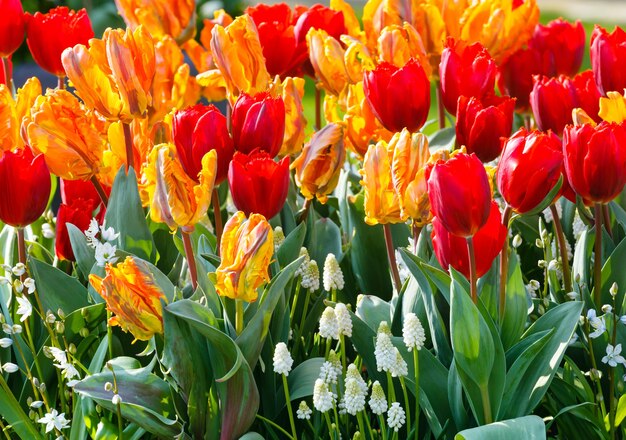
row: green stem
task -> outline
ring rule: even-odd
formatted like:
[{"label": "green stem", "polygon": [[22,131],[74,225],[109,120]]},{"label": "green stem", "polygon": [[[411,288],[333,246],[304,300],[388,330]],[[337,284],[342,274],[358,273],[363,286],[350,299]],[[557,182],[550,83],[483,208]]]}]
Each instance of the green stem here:
[{"label": "green stem", "polygon": [[[589,351],[592,367],[596,372],[600,370],[598,370],[593,348],[592,340],[589,335],[589,323],[587,319],[584,329],[587,340],[589,343]],[[594,372],[592,379],[596,387],[596,391],[595,396],[602,395],[602,386],[600,380]],[[602,420],[606,417],[606,409],[603,397],[600,402],[599,408],[600,406]]]},{"label": "green stem", "polygon": [[567,294],[573,290],[570,269],[565,236],[557,209],[553,203],[550,208],[552,214],[559,247],[559,251],[561,258],[563,277],[564,289]]},{"label": "green stem", "polygon": [[418,440],[419,422],[420,413],[419,398],[419,355],[418,351],[415,347],[413,350],[413,356],[415,379],[415,397],[416,401],[415,406],[415,423],[414,421],[415,426],[414,430],[415,436],[415,440]]},{"label": "green stem", "polygon": [[508,280],[508,256],[509,252],[508,225],[512,212],[512,208],[507,204],[502,216],[502,223],[507,230],[506,236],[500,256],[500,278],[499,301],[499,315],[501,326],[504,321],[506,302],[506,288]]},{"label": "green stem", "polygon": [[399,294],[402,286],[401,283],[399,273],[395,256],[395,251],[393,245],[393,241],[390,226],[388,223],[383,225],[384,234],[388,260],[392,275],[392,278],[396,292]]},{"label": "green stem", "polygon": [[466,238],[467,244],[468,255],[470,267],[470,278],[471,298],[474,304],[477,304],[477,280],[476,265],[474,247],[473,241],[473,237]]},{"label": "green stem", "polygon": [[113,343],[112,328],[109,322],[111,318],[112,314],[108,309],[107,312],[107,332],[108,352],[109,360],[113,359]]},{"label": "green stem", "polygon": [[316,86],[315,89],[315,129],[316,131],[321,129],[321,107],[322,109],[321,100],[321,92],[320,88]]},{"label": "green stem", "polygon": [[445,108],[443,102],[443,95],[441,83],[440,81],[436,81],[436,95],[437,99],[438,115],[439,129],[443,129],[446,125],[445,114]]},{"label": "green stem", "polygon": [[413,254],[417,256],[418,250],[418,245],[419,237],[423,228],[422,226],[418,226],[414,220],[412,223],[413,247]]},{"label": "green stem", "polygon": [[381,427],[382,438],[383,440],[387,440],[387,432],[386,427],[385,420],[382,414],[380,415],[378,415],[380,427]]},{"label": "green stem", "polygon": [[[615,406],[615,368],[609,368],[609,412],[610,434],[610,439],[613,440],[615,439],[615,421],[617,408]],[[612,320],[613,318],[612,335],[611,342],[614,347],[616,345],[616,341],[617,321],[615,311],[615,298],[613,297],[612,305],[613,307]]]},{"label": "green stem", "polygon": [[409,401],[408,394],[406,387],[405,381],[403,377],[400,377],[400,382],[403,393],[404,401],[405,399],[405,409],[407,428],[407,433],[411,433],[411,417]]},{"label": "green stem", "polygon": [[301,288],[301,277],[298,277],[296,281],[296,285],[295,292],[293,297],[292,304],[290,312],[290,322],[293,322],[294,318],[294,314],[298,304],[299,296]]},{"label": "green stem", "polygon": [[109,200],[107,195],[102,186],[95,175],[90,179],[96,190],[101,200],[105,207],[109,206],[107,205]]},{"label": "green stem", "polygon": [[288,437],[291,438],[291,434],[274,422],[258,414],[257,413],[255,417],[264,422],[270,425],[278,430]]},{"label": "green stem", "polygon": [[347,371],[347,361],[346,356],[345,341],[345,337],[343,333],[341,333],[339,343],[340,341],[340,350],[342,362],[343,373],[345,377],[345,375]]},{"label": "green stem", "polygon": [[291,406],[291,401],[288,387],[288,383],[286,375],[281,375],[282,377],[283,385],[288,413],[292,433],[292,437],[294,440],[297,439],[297,435],[296,430],[292,407]]},{"label": "green stem", "polygon": [[594,260],[594,298],[597,309],[600,309],[602,305],[601,284],[602,254],[602,226],[603,212],[601,203],[595,203],[594,207],[595,213],[595,227]]},{"label": "green stem", "polygon": [[611,226],[610,209],[608,204],[603,204],[603,223],[606,230],[610,238],[613,238],[613,235]]},{"label": "green stem", "polygon": [[306,349],[305,344],[302,340],[302,329],[304,325],[305,319],[307,315],[308,306],[310,301],[311,292],[308,288],[305,297],[304,307],[302,308],[301,313],[300,324],[298,328],[297,338],[295,342],[294,354],[294,358],[298,359],[297,354],[298,354],[300,345],[302,345],[304,351]]},{"label": "green stem", "polygon": [[483,408],[483,412],[485,424],[489,424],[493,422],[491,410],[490,398],[489,393],[488,386],[485,385],[480,387],[481,396]]},{"label": "green stem", "polygon": [[188,265],[191,279],[192,288],[195,293],[198,285],[197,279],[198,279],[196,262],[191,241],[190,234],[182,230],[182,237],[184,246],[185,256],[187,260]]},{"label": "green stem", "polygon": [[327,424],[328,426],[329,438],[332,438],[332,434],[333,430],[331,421],[330,416],[328,411],[327,411],[323,413]]},{"label": "green stem", "polygon": [[387,372],[387,382],[389,390],[388,389],[389,398],[388,402],[390,407],[393,402],[396,402],[395,390],[394,387],[391,374],[390,372]]},{"label": "green stem", "polygon": [[244,307],[243,300],[241,300],[237,299],[236,301],[235,299],[236,306],[235,325],[236,335],[238,336],[242,333],[244,325]]},{"label": "green stem", "polygon": [[117,417],[118,429],[118,438],[119,440],[123,440],[123,422],[121,410],[121,403],[118,403],[116,406]]},{"label": "green stem", "polygon": [[223,231],[223,224],[221,212],[221,207],[219,198],[219,194],[217,188],[213,188],[212,202],[214,217],[214,222],[216,238],[216,254],[220,255],[221,238]]}]

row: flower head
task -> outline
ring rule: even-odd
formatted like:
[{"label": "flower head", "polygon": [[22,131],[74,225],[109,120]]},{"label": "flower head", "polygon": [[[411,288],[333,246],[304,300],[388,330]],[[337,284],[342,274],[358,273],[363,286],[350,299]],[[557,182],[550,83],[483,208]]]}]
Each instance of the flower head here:
[{"label": "flower head", "polygon": [[68,428],[70,425],[70,421],[66,419],[64,413],[60,413],[60,415],[56,409],[51,409],[49,413],[47,413],[41,418],[36,421],[46,426],[46,433],[55,430],[55,429],[59,431]]},{"label": "flower head", "polygon": [[285,343],[281,342],[276,345],[274,353],[273,360],[274,372],[281,375],[288,376],[294,362],[291,356]]},{"label": "flower head", "polygon": [[319,411],[323,413],[329,411],[334,405],[336,401],[336,397],[334,393],[329,389],[329,385],[322,379],[317,379],[314,386],[313,399],[313,404],[315,408]]},{"label": "flower head", "polygon": [[321,316],[320,320],[319,329],[319,333],[321,337],[331,339],[339,339],[339,323],[335,311],[331,306],[327,306]]},{"label": "flower head", "polygon": [[353,326],[350,314],[345,304],[341,303],[337,303],[335,306],[335,313],[338,324],[340,334],[348,337],[352,337],[352,330]]},{"label": "flower head", "polygon": [[323,281],[324,289],[329,292],[334,289],[338,290],[342,290],[344,287],[344,281],[343,274],[340,267],[338,262],[334,254],[329,253],[325,260],[323,274]]},{"label": "flower head", "polygon": [[420,350],[424,345],[426,339],[424,329],[418,317],[413,313],[409,313],[404,316],[403,335],[403,339],[408,351],[412,351],[413,349]]},{"label": "flower head", "polygon": [[388,407],[387,400],[383,389],[379,381],[375,381],[372,386],[371,397],[370,395],[369,405],[373,413],[377,415],[380,415],[386,412]]},{"label": "flower head", "polygon": [[365,409],[366,397],[366,392],[364,392],[357,380],[353,378],[346,378],[345,387],[345,392],[343,398],[344,407],[347,413],[354,415]]},{"label": "flower head", "polygon": [[24,322],[32,313],[32,305],[29,300],[26,296],[16,296],[16,300],[19,305],[16,312],[20,317],[20,322]]},{"label": "flower head", "polygon": [[615,367],[620,363],[626,366],[626,360],[621,354],[622,348],[621,343],[615,346],[608,344],[606,348],[606,355],[602,358],[602,362],[607,364],[611,367]]},{"label": "flower head", "polygon": [[[310,260],[306,265],[305,270],[302,276],[301,286],[304,288],[309,289],[309,291],[313,292],[318,290],[320,286],[320,278],[319,269],[316,260]],[[302,264],[304,267],[305,263]]]},{"label": "flower head", "polygon": [[303,420],[310,420],[312,413],[312,411],[305,400],[304,402],[304,400],[300,402],[298,409],[296,413],[297,418]]},{"label": "flower head", "polygon": [[406,420],[405,412],[398,402],[393,402],[391,406],[388,411],[387,423],[390,428],[397,432],[404,424]]},{"label": "flower head", "polygon": [[115,3],[120,14],[129,28],[135,29],[141,25],[145,26],[152,36],[159,38],[168,35],[172,37],[180,44],[193,37],[196,30],[195,24],[196,20],[195,8],[197,3],[193,0],[161,0],[153,1],[131,0],[116,0]]}]

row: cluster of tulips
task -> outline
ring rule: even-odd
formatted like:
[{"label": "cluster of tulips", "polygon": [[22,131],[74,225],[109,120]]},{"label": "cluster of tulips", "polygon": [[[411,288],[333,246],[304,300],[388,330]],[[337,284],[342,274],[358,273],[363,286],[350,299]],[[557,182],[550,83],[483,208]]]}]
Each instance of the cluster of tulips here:
[{"label": "cluster of tulips", "polygon": [[[479,302],[477,284],[500,254],[499,317],[504,319],[509,266],[509,226],[515,218],[550,209],[558,234],[564,293],[575,291],[556,204],[562,196],[574,204],[586,222],[611,235],[615,217],[608,204],[622,194],[626,181],[626,72],[626,34],[619,26],[611,33],[596,25],[590,40],[591,70],[580,72],[587,39],[582,24],[559,19],[540,25],[536,0],[427,1],[402,3],[389,0],[368,0],[361,21],[345,0],[331,0],[330,6],[253,5],[236,19],[221,10],[206,20],[196,41],[196,3],[192,0],[161,1],[115,0],[128,29],[108,29],[96,39],[87,12],[57,6],[46,13],[24,14],[20,0],[0,0],[0,221],[17,229],[20,262],[27,264],[27,235],[32,244],[34,222],[39,230],[59,178],[60,205],[55,211],[55,265],[77,275],[76,239],[71,239],[71,224],[93,242],[100,226],[102,240],[109,240],[104,218],[119,175],[131,178],[152,225],[160,225],[181,240],[193,291],[210,280],[218,295],[236,300],[235,336],[243,333],[244,304],[257,302],[260,288],[271,280],[278,226],[296,211],[295,222],[307,222],[312,210],[332,214],[339,181],[348,179],[364,199],[364,223],[382,226],[395,294],[403,290],[391,226],[397,223],[413,233],[413,253],[428,237],[421,232],[428,227],[434,256],[445,271],[454,268],[469,280],[472,302]],[[104,272],[87,274],[92,288],[106,300],[110,325],[118,325],[142,341],[164,332],[162,309],[168,301],[150,268],[132,254],[121,261],[114,248],[94,248]],[[37,65],[58,77],[58,87],[44,91],[36,76],[14,90],[11,57],[25,39]],[[198,231],[214,231],[215,273],[197,273]],[[594,296],[597,309],[604,305],[610,293],[601,291],[602,235],[595,235]],[[305,82],[315,82],[314,130],[307,129]],[[439,134],[455,138],[443,147],[425,134],[438,122]],[[437,116],[431,120],[431,89],[437,97]]]}]

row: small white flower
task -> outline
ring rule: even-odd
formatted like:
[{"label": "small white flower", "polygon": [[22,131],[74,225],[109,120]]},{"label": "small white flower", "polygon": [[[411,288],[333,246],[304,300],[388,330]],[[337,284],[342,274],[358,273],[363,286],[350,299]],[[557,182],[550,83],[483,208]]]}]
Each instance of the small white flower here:
[{"label": "small white flower", "polygon": [[345,304],[341,303],[337,303],[335,306],[335,313],[338,324],[339,333],[344,336],[351,337],[352,335],[352,322],[350,314]]},{"label": "small white flower", "polygon": [[373,414],[380,415],[386,412],[388,407],[386,397],[383,389],[379,382],[380,381],[375,381],[372,386],[372,390],[369,402],[368,402]]},{"label": "small white flower", "polygon": [[572,233],[576,241],[578,241],[583,232],[588,228],[586,226],[579,215],[577,210],[576,209],[572,225]]},{"label": "small white flower", "polygon": [[87,241],[90,246],[95,248],[99,241],[96,237],[99,232],[99,226],[97,221],[95,218],[91,218],[88,229],[84,231]]},{"label": "small white flower", "polygon": [[76,368],[72,364],[68,362],[67,353],[63,350],[56,347],[45,347],[45,349],[53,358],[55,362],[53,365],[57,368],[61,370],[62,376],[66,379],[73,379],[80,376],[80,375]]},{"label": "small white flower", "polygon": [[375,346],[375,352],[374,352],[378,371],[389,371],[394,368],[394,365],[396,361],[396,349],[391,342],[390,333],[387,323],[384,320],[379,326],[378,332],[376,337]]},{"label": "small white flower", "polygon": [[13,334],[13,330],[12,326],[6,323],[3,323],[2,325],[2,329],[5,333],[10,335]]},{"label": "small white flower", "polygon": [[323,281],[324,289],[329,292],[333,289],[340,290],[344,289],[344,281],[343,274],[340,267],[338,262],[334,254],[331,253],[327,255],[324,266],[323,275]]},{"label": "small white flower", "polygon": [[320,320],[319,335],[324,338],[333,339],[339,340],[339,324],[336,315],[335,310],[328,305],[322,314]]},{"label": "small white flower", "polygon": [[359,412],[364,410],[366,401],[366,395],[363,391],[357,380],[353,378],[347,378],[345,382],[345,391],[343,399],[344,407],[348,414],[355,415]]},{"label": "small white flower", "polygon": [[554,260],[550,260],[547,267],[548,269],[548,271],[558,271],[560,268],[560,264],[557,260],[553,259]]},{"label": "small white flower", "polygon": [[114,394],[111,400],[111,401],[113,405],[117,405],[121,404],[122,400],[121,396],[118,394]]},{"label": "small white flower", "polygon": [[615,282],[614,281],[610,289],[609,288],[610,295],[613,297],[611,298],[615,298],[618,292],[618,284]]},{"label": "small white flower", "polygon": [[367,395],[368,387],[366,383],[361,376],[355,364],[352,363],[348,365],[346,375],[346,381],[348,378],[355,379],[361,388],[362,392]]},{"label": "small white flower", "polygon": [[49,413],[46,413],[44,417],[39,419],[38,422],[46,425],[46,433],[47,433],[55,429],[60,430],[70,427],[70,421],[66,419],[64,413],[59,414],[56,409],[52,409]]},{"label": "small white flower", "polygon": [[101,238],[102,240],[107,242],[111,242],[115,240],[119,237],[120,233],[116,233],[113,227],[106,228],[106,227],[104,223],[101,227],[100,225]]},{"label": "small white flower", "polygon": [[42,235],[47,239],[51,239],[55,237],[55,233],[53,227],[48,223],[43,223],[42,226]]},{"label": "small white flower", "polygon": [[547,264],[546,260],[538,260],[538,264],[537,262],[539,268],[544,268],[548,267],[548,262]]},{"label": "small white flower", "polygon": [[7,285],[11,283],[11,282],[10,278],[4,277],[0,277],[0,285]]},{"label": "small white flower", "polygon": [[622,323],[626,325],[626,315],[623,315],[619,318]]},{"label": "small white flower", "polygon": [[32,305],[26,296],[16,296],[16,299],[19,305],[16,312],[20,317],[20,322],[24,322],[27,318],[31,316],[32,312]]},{"label": "small white flower", "polygon": [[7,373],[13,373],[18,371],[19,369],[18,365],[14,364],[16,363],[6,362],[8,363],[3,364],[1,368]]},{"label": "small white flower", "polygon": [[395,252],[396,261],[401,284],[405,284],[404,283],[410,276],[410,272],[407,266],[401,256],[401,255],[400,251],[396,249]]},{"label": "small white flower", "polygon": [[601,309],[605,314],[607,313],[611,313],[612,311],[612,306],[608,304],[603,304],[605,305],[602,305]]},{"label": "small white flower", "polygon": [[580,296],[577,292],[573,291],[566,294],[566,296],[571,300],[577,300]]},{"label": "small white flower", "polygon": [[19,277],[20,277],[26,273],[26,267],[23,263],[19,262],[21,263],[17,263],[11,270],[14,276]]},{"label": "small white flower", "polygon": [[617,344],[614,348],[612,344],[608,344],[606,348],[606,356],[602,357],[602,362],[607,364],[612,367],[616,367],[618,364],[622,364],[626,366],[626,359],[620,354],[622,349],[621,344]]},{"label": "small white flower", "polygon": [[312,410],[309,407],[307,403],[304,400],[300,402],[298,409],[296,413],[298,419],[305,420],[310,420],[312,414]]},{"label": "small white flower", "polygon": [[606,330],[606,326],[604,316],[598,317],[596,316],[596,312],[594,309],[590,309],[587,314],[587,318],[591,327],[595,330],[588,336],[593,339],[594,339],[602,335]]},{"label": "small white flower", "polygon": [[33,294],[36,289],[35,280],[29,277],[25,279],[23,284],[25,288],[26,287],[28,294]]},{"label": "small white flower", "polygon": [[313,399],[313,404],[315,408],[319,411],[323,413],[328,411],[332,408],[336,401],[336,397],[333,392],[329,389],[328,384],[321,379],[317,379],[314,386]]},{"label": "small white flower", "polygon": [[119,259],[114,255],[117,250],[115,245],[112,245],[108,242],[102,243],[97,242],[95,246],[95,257],[98,267],[104,267],[106,263],[114,263]]},{"label": "small white flower", "polygon": [[28,406],[33,409],[38,409],[42,407],[44,402],[39,400],[35,401],[34,401]]},{"label": "small white flower", "polygon": [[388,412],[387,422],[388,426],[396,432],[398,432],[400,428],[405,424],[406,418],[404,410],[398,402],[393,402]]},{"label": "small white flower", "polygon": [[409,313],[405,315],[403,329],[403,340],[409,352],[413,350],[413,348],[420,350],[424,345],[426,339],[424,329],[418,317],[413,313]]},{"label": "small white flower", "polygon": [[16,279],[13,283],[13,288],[14,288],[16,292],[21,294],[23,292],[24,286],[20,279]]},{"label": "small white flower", "polygon": [[[301,284],[302,288],[308,289],[311,292],[317,291],[320,286],[320,280],[319,269],[316,260],[309,260],[302,274],[302,279]],[[303,264],[301,267],[304,267],[304,262]]]},{"label": "small white flower", "polygon": [[11,346],[13,342],[14,341],[10,338],[0,338],[0,347],[3,348],[7,348]]},{"label": "small white flower", "polygon": [[288,349],[285,343],[281,342],[276,345],[273,358],[273,365],[275,373],[283,375],[288,376],[294,362]]},{"label": "small white flower", "polygon": [[513,238],[512,242],[512,246],[513,248],[517,248],[521,245],[523,241],[521,236],[518,234],[516,234]]},{"label": "small white flower", "polygon": [[11,327],[13,335],[14,334],[18,334],[22,333],[23,328],[22,327],[20,324],[13,324]]},{"label": "small white flower", "polygon": [[277,252],[279,248],[285,240],[285,237],[284,232],[281,226],[277,226],[274,230],[273,241],[274,247],[274,251]]},{"label": "small white flower", "polygon": [[342,370],[341,362],[338,356],[332,350],[329,356],[329,360],[325,361],[320,368],[319,378],[323,380],[328,384],[336,384],[338,378],[341,374]]}]

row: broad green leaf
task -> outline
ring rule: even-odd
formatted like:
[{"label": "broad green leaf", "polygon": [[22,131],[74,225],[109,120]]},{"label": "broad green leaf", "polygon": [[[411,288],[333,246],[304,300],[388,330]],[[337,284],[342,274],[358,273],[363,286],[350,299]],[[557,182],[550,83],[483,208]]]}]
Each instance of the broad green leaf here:
[{"label": "broad green leaf", "polygon": [[386,321],[390,326],[392,317],[390,304],[375,296],[369,295],[364,295],[361,299],[355,313],[361,319],[376,333],[381,322]]},{"label": "broad green leaf", "polygon": [[78,269],[84,279],[87,279],[93,266],[96,263],[95,258],[95,250],[87,244],[86,237],[82,231],[72,224],[67,224],[68,233],[76,261]]},{"label": "broad green leaf", "polygon": [[41,439],[43,438],[39,432],[38,428],[35,424],[22,409],[19,403],[16,399],[13,393],[9,388],[4,378],[0,377],[0,415],[12,428],[19,437],[23,439]]},{"label": "broad green leaf", "polygon": [[239,440],[265,440],[265,437],[255,432],[250,432],[246,434],[239,438]]},{"label": "broad green leaf", "polygon": [[428,143],[431,153],[442,149],[450,149],[454,146],[456,139],[456,132],[454,127],[448,127],[436,131],[432,135],[428,137],[429,143]]},{"label": "broad green leaf", "polygon": [[138,190],[136,173],[131,167],[126,175],[125,167],[122,166],[118,172],[113,185],[105,217],[106,226],[114,228],[120,235],[117,241],[119,248],[149,261],[154,261],[155,249],[152,235],[146,221]]},{"label": "broad green leaf", "polygon": [[327,218],[322,218],[314,222],[311,232],[310,241],[308,247],[310,257],[316,261],[320,269],[323,268],[326,257],[329,253],[333,253],[339,262],[343,256],[341,242],[341,232],[338,226],[331,220]]},{"label": "broad green leaf", "polygon": [[541,440],[546,439],[545,425],[540,417],[536,416],[527,416],[514,419],[497,422],[487,425],[465,430],[460,432],[455,436],[455,440]]},{"label": "broad green leaf", "polygon": [[44,310],[49,310],[56,311],[61,308],[66,314],[68,314],[78,309],[89,305],[88,299],[87,290],[77,279],[46,263],[35,259],[30,259],[30,266]]},{"label": "broad green leaf", "polygon": [[617,284],[619,288],[615,300],[615,304],[621,304],[624,300],[624,294],[626,286],[626,270],[624,270],[624,264],[626,261],[626,240],[622,240],[617,246],[606,260],[602,268],[601,276],[602,280],[601,287],[602,285],[602,304],[611,304],[610,289],[613,283]]},{"label": "broad green leaf", "polygon": [[616,410],[615,420],[614,421],[614,426],[618,428],[626,417],[626,395],[621,395],[623,396],[620,396]]},{"label": "broad green leaf", "polygon": [[577,285],[582,284],[589,285],[590,279],[590,264],[593,245],[593,240],[590,239],[589,234],[589,230],[585,229],[582,232],[576,244],[572,268],[572,279],[574,280],[578,279],[579,281],[573,284]]},{"label": "broad green leaf", "polygon": [[529,303],[519,261],[515,252],[511,252],[509,257],[508,280],[506,290],[506,300],[504,321],[501,324],[501,336],[503,347],[506,350],[516,343],[523,332],[528,313]]},{"label": "broad green leaf", "polygon": [[321,357],[307,359],[291,371],[288,377],[288,382],[291,401],[296,401],[312,395],[315,382],[319,375],[321,367],[325,361],[325,359]]},{"label": "broad green leaf", "polygon": [[306,223],[302,222],[292,231],[288,234],[283,242],[278,249],[276,256],[281,267],[285,267],[290,263],[298,258],[300,250],[303,245],[306,234]]}]

